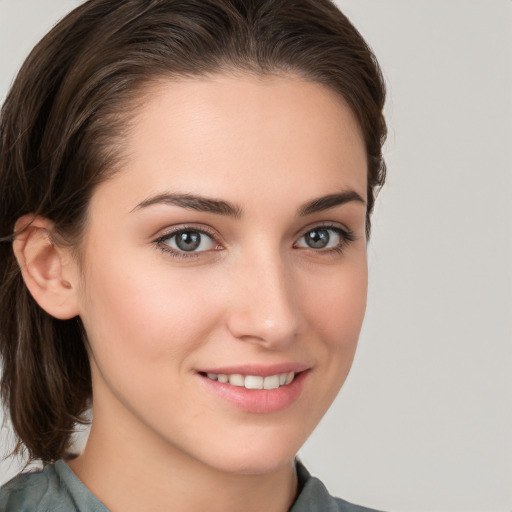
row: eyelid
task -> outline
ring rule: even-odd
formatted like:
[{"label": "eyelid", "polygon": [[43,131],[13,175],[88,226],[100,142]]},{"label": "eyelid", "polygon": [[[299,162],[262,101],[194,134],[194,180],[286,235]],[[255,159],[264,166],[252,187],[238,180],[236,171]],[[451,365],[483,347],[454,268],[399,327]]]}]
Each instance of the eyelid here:
[{"label": "eyelid", "polygon": [[185,231],[195,231],[206,234],[211,237],[216,239],[220,239],[220,236],[217,231],[207,225],[201,224],[187,223],[172,226],[159,230],[159,234],[155,235],[155,241],[162,239],[168,238],[174,234]]},{"label": "eyelid", "polygon": [[345,225],[337,222],[329,221],[321,221],[312,223],[304,227],[297,231],[295,237],[298,239],[305,235],[307,233],[315,229],[323,228],[324,229],[332,229],[341,232],[346,235],[355,237],[354,231],[349,228]]}]

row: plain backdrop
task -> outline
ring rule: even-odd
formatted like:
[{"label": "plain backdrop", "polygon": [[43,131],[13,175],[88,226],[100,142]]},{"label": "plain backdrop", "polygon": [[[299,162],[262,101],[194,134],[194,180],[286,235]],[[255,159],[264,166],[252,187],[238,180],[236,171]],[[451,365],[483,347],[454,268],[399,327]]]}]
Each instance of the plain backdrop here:
[{"label": "plain backdrop", "polygon": [[[387,115],[390,131],[385,153],[389,169],[388,182],[378,200],[369,252],[370,278],[368,310],[354,366],[340,396],[300,454],[311,471],[325,482],[331,492],[353,502],[394,512],[512,512],[512,132],[512,1],[504,0],[340,0],[339,5],[368,40],[383,67],[389,90]],[[12,79],[30,49],[59,18],[79,3],[75,0],[0,0],[0,99],[4,98]],[[17,461],[0,462],[0,484],[15,474],[19,467]],[[0,436],[0,448],[4,453],[10,446],[8,428]]]}]

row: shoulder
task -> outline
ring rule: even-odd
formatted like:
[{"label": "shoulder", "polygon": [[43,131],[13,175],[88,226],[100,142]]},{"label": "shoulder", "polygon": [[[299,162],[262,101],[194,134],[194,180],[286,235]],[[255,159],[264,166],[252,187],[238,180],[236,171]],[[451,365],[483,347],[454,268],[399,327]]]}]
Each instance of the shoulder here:
[{"label": "shoulder", "polygon": [[107,511],[72,473],[68,466],[60,460],[56,465],[48,465],[43,470],[19,475],[0,488],[0,512],[102,512]]},{"label": "shoulder", "polygon": [[60,488],[59,482],[53,466],[47,466],[44,470],[18,475],[0,488],[0,512],[36,512],[48,510],[59,502],[62,492]]},{"label": "shoulder", "polygon": [[379,511],[365,507],[353,504],[339,498],[331,496],[325,486],[319,479],[312,477],[299,461],[297,464],[297,472],[302,489],[294,504],[289,512],[379,512]]},{"label": "shoulder", "polygon": [[60,512],[72,512],[77,510],[74,504],[71,496],[66,487],[63,483],[53,465],[48,465],[43,470],[19,475],[0,488],[0,512],[47,512],[51,511]]}]

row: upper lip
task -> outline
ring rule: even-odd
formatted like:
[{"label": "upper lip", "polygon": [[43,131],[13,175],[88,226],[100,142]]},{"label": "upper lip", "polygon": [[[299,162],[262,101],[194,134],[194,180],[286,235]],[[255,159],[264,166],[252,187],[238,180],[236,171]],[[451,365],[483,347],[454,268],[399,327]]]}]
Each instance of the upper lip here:
[{"label": "upper lip", "polygon": [[287,362],[285,363],[281,363],[269,365],[247,364],[206,368],[197,369],[198,373],[207,373],[233,375],[234,374],[257,376],[265,377],[292,372],[297,373],[310,369],[312,367],[308,364],[300,363]]}]

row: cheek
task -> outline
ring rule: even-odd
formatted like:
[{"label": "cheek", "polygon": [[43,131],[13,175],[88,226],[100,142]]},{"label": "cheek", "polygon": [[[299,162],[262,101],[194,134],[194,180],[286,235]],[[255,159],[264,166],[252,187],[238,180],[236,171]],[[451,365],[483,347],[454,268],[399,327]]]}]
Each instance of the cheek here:
[{"label": "cheek", "polygon": [[208,286],[200,276],[191,279],[190,274],[177,272],[164,265],[148,265],[148,261],[134,261],[129,264],[116,258],[105,258],[101,265],[89,270],[86,279],[85,301],[83,319],[94,356],[116,361],[121,355],[125,365],[132,361],[135,365],[142,360],[163,361],[162,356],[174,356],[177,361],[183,360],[179,356],[187,353],[205,341],[208,331],[219,315],[213,286]]},{"label": "cheek", "polygon": [[359,257],[341,264],[335,268],[330,268],[301,282],[300,296],[303,315],[309,330],[308,340],[313,356],[318,363],[318,371],[314,371],[311,376],[311,381],[314,392],[307,397],[308,423],[311,432],[330,406],[344,383],[351,368],[366,308],[367,278],[366,251],[361,251]]},{"label": "cheek", "polygon": [[315,279],[309,280],[309,285],[302,290],[304,316],[307,316],[307,324],[314,330],[317,341],[315,348],[315,355],[326,364],[323,367],[320,386],[322,390],[319,396],[323,396],[325,407],[329,406],[343,384],[348,374],[353,361],[366,308],[367,286],[367,273],[366,252],[362,250],[358,257],[351,260],[337,269],[328,272],[317,279],[317,284],[312,291],[311,284]]},{"label": "cheek", "polygon": [[366,258],[361,257],[352,264],[340,267],[337,271],[329,272],[317,281],[317,285],[312,288],[311,283],[304,283],[305,287],[302,293],[305,314],[308,318],[308,323],[315,326],[316,331],[320,334],[325,343],[332,349],[355,348],[366,309],[367,285],[367,271]]}]

